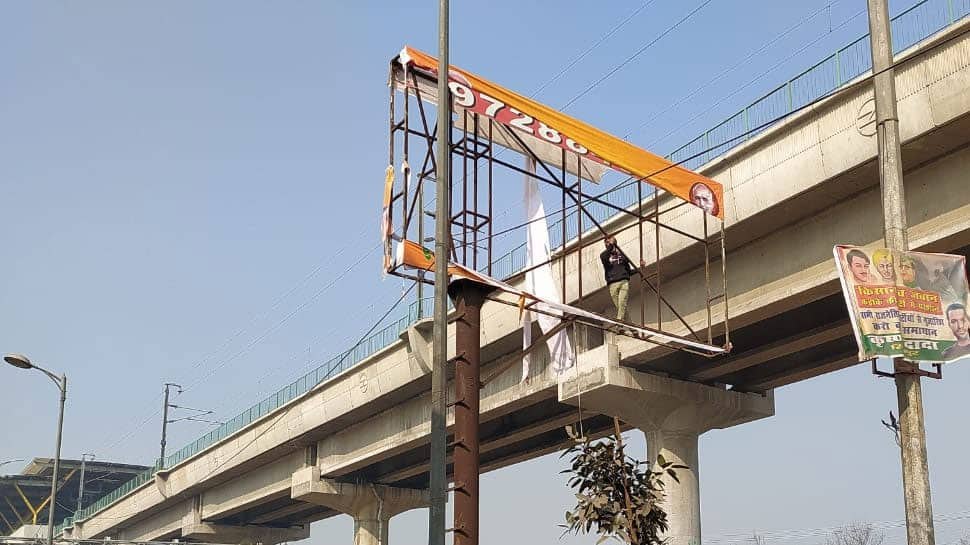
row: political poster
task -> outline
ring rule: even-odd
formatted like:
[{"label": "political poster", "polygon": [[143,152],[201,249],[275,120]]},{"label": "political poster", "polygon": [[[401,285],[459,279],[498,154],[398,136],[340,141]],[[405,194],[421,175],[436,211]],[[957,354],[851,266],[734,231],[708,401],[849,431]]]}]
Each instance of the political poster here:
[{"label": "political poster", "polygon": [[967,313],[968,291],[965,257],[957,255],[911,252],[893,252],[885,248],[870,250],[862,247],[839,245],[833,249],[843,290],[859,349],[859,361],[881,356],[899,357],[911,362],[944,363],[970,355],[970,318]]}]

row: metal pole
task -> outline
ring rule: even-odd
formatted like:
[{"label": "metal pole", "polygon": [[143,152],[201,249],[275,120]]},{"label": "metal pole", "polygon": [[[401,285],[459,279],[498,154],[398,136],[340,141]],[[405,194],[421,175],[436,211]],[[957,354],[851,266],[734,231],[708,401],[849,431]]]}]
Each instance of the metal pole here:
[{"label": "metal pole", "polygon": [[54,539],[54,524],[56,505],[56,497],[59,471],[62,437],[64,409],[66,399],[67,381],[66,374],[62,374],[60,378],[59,388],[60,392],[59,401],[59,411],[56,440],[56,445],[51,486],[47,534],[47,541],[48,545],[53,545]]},{"label": "metal pole", "polygon": [[490,287],[465,279],[460,279],[451,284],[449,291],[459,317],[456,323],[455,396],[454,486],[455,492],[454,516],[455,536],[454,545],[479,545],[479,494],[480,448],[479,431],[481,371],[480,366],[480,324],[481,308]]},{"label": "metal pole", "polygon": [[[884,213],[884,234],[886,246],[895,253],[908,250],[907,226],[894,75],[892,45],[887,0],[868,0],[870,37],[873,65],[880,178]],[[920,378],[911,365],[897,358],[894,363],[899,415],[903,485],[907,527],[908,545],[931,545],[935,544]]]},{"label": "metal pole", "polygon": [[86,457],[89,455],[85,453],[81,457],[81,463],[80,478],[78,496],[77,503],[77,507],[75,513],[79,512],[82,508],[85,481],[86,465]]},{"label": "metal pole", "polygon": [[169,400],[169,395],[171,383],[165,383],[164,388],[164,396],[163,413],[161,437],[160,445],[161,444],[160,454],[158,466],[163,467],[166,453],[166,442],[168,418]]},{"label": "metal pole", "polygon": [[[424,208],[424,193],[423,180],[419,180],[417,194],[418,213],[417,232],[419,244],[424,248],[424,217],[425,213]],[[417,281],[417,291],[416,295],[417,301],[417,319],[424,319],[423,301],[424,297],[424,281]],[[421,269],[418,273],[419,278],[424,279],[425,271]]]},{"label": "metal pole", "polygon": [[438,89],[436,188],[435,270],[432,375],[431,440],[430,467],[430,487],[429,545],[445,545],[446,466],[446,414],[447,306],[448,262],[450,234],[450,166],[451,100],[448,86],[449,58],[449,0],[439,0],[439,44]]}]

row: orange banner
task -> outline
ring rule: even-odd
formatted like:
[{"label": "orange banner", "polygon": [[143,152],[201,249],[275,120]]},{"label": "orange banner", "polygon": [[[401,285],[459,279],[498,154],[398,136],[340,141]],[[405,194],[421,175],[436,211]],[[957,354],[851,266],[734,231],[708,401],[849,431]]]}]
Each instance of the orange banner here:
[{"label": "orange banner", "polygon": [[[449,85],[455,106],[492,118],[507,126],[563,148],[584,158],[604,164],[616,170],[641,179],[697,206],[714,216],[724,219],[723,188],[720,183],[678,165],[558,111],[451,65],[449,76]],[[438,59],[409,47],[405,47],[398,59],[434,76],[437,74]]]},{"label": "orange banner", "polygon": [[[395,266],[399,266],[403,265],[416,269],[434,272],[435,262],[434,252],[410,240],[405,239],[398,244],[396,251],[396,259]],[[449,264],[448,271],[449,276],[457,274],[477,280],[483,281],[480,276],[470,277],[464,274],[465,270],[453,264]]]},{"label": "orange banner", "polygon": [[381,225],[381,232],[382,242],[384,249],[384,256],[383,263],[385,271],[389,271],[391,266],[391,242],[392,238],[391,211],[390,203],[391,205],[394,177],[394,170],[392,165],[388,165],[385,174],[385,180],[383,196],[383,201]]},{"label": "orange banner", "polygon": [[419,270],[434,271],[435,260],[433,251],[424,248],[415,242],[405,239],[398,244],[397,248],[396,265],[405,265]]}]

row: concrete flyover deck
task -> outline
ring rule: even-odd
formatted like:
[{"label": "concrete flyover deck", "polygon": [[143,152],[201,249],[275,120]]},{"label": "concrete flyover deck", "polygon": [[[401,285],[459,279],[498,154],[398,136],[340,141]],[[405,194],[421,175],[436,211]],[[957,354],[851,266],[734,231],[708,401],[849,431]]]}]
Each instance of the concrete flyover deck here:
[{"label": "concrete flyover deck", "polygon": [[[562,427],[576,422],[582,405],[585,428],[592,435],[610,432],[614,414],[647,433],[651,452],[665,450],[696,468],[697,435],[710,429],[730,426],[773,414],[772,389],[853,364],[855,351],[831,256],[834,243],[878,245],[883,234],[874,138],[866,125],[872,91],[865,85],[822,101],[700,169],[725,185],[732,354],[710,360],[623,338],[615,344],[592,339],[577,368],[563,378],[553,375],[540,354],[528,382],[520,382],[518,367],[505,371],[483,388],[481,446],[484,472],[561,449],[570,442]],[[430,398],[429,323],[412,326],[400,341],[164,473],[70,529],[72,537],[141,540],[171,539],[279,542],[307,535],[308,523],[343,512],[358,517],[359,534],[375,542],[387,541],[380,517],[420,505],[428,471]],[[970,244],[970,148],[970,35],[961,35],[970,25],[961,23],[904,53],[896,73],[912,248],[966,253]],[[666,237],[661,240],[664,261],[663,289],[694,327],[707,323],[701,249]],[[488,302],[482,311],[484,375],[521,346],[517,309]],[[672,497],[686,514],[671,531],[676,544],[700,537],[696,477],[688,478],[684,495]],[[583,274],[583,306],[603,311],[609,305],[600,274]],[[582,252],[584,271],[598,271],[598,247]],[[672,222],[681,229],[698,234],[702,226],[686,214]],[[670,315],[662,315],[664,330],[686,333]],[[620,236],[620,245],[628,249],[635,243],[630,230]],[[580,256],[571,256],[565,266],[574,275]],[[639,309],[635,289],[629,306]],[[643,250],[651,261],[652,242]]]}]

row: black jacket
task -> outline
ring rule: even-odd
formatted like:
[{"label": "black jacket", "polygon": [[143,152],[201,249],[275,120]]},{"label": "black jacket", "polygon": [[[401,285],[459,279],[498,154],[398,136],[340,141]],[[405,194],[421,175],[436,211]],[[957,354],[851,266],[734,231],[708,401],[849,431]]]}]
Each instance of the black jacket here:
[{"label": "black jacket", "polygon": [[611,252],[611,249],[605,249],[600,256],[603,265],[606,282],[608,284],[629,279],[635,271],[632,265],[623,253],[619,251],[615,253]]}]

